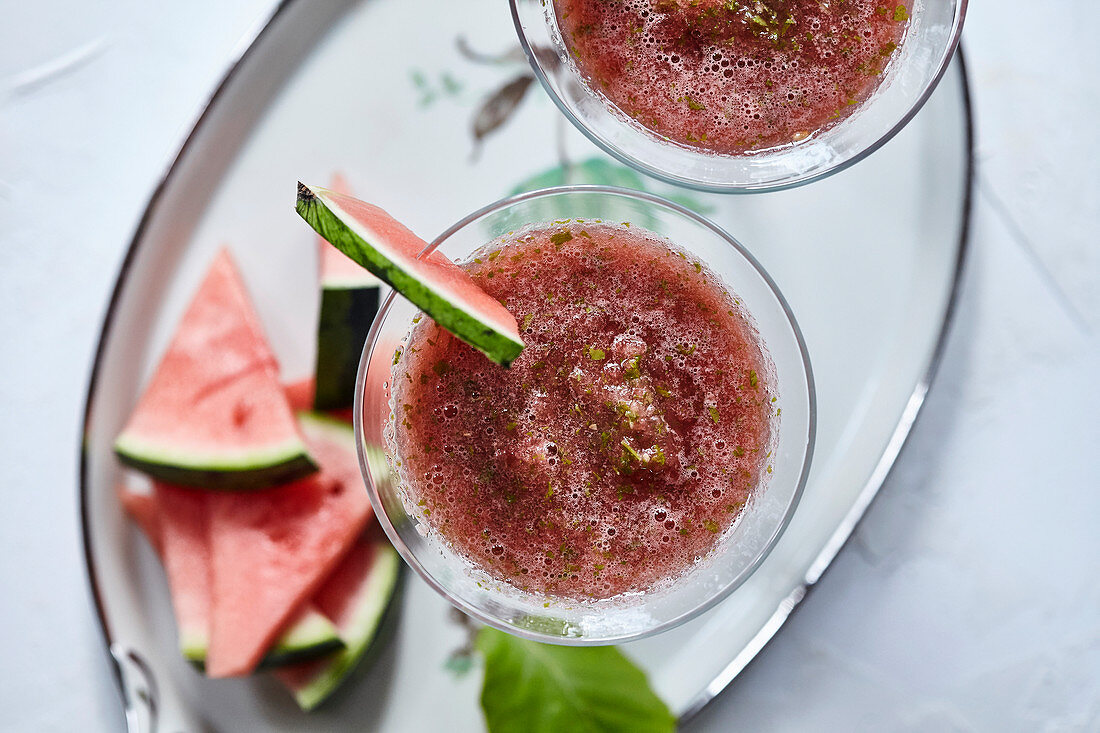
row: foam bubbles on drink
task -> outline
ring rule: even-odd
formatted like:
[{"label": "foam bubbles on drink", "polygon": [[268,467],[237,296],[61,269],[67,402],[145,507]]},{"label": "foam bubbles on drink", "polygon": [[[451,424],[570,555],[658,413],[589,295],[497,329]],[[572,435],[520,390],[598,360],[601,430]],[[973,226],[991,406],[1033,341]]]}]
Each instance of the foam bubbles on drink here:
[{"label": "foam bubbles on drink", "polygon": [[814,0],[782,0],[729,2],[714,0],[554,0],[560,28],[575,61],[591,87],[640,124],[675,142],[729,155],[794,143],[843,119],[875,89],[906,28],[906,4],[876,0],[845,0],[844,4]]},{"label": "foam bubbles on drink", "polygon": [[573,598],[599,598],[640,590],[681,573],[710,552],[738,516],[764,471],[772,410],[763,354],[749,319],[713,274],[697,261],[639,228],[580,221],[524,229],[482,249],[466,267],[477,282],[515,314],[528,346],[508,371],[498,367],[426,318],[416,325],[394,373],[392,442],[411,509],[461,553],[496,578],[530,591]]}]

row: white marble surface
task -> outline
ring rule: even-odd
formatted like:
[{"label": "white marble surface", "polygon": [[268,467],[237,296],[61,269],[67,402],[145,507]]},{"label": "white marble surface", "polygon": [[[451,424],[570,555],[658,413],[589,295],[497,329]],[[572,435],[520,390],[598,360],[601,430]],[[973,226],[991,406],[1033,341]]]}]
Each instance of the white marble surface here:
[{"label": "white marble surface", "polygon": [[[1100,92],[1095,73],[1100,56],[1092,31],[1100,22],[1100,6],[1086,0],[1050,0],[1037,20],[1032,2],[973,3],[965,37],[977,109],[979,177],[971,255],[940,375],[897,468],[850,544],[776,639],[724,695],[689,726],[689,730],[1100,731],[1100,495],[1100,157],[1091,141]],[[75,481],[82,401],[99,323],[123,251],[149,192],[240,37],[269,9],[272,0],[16,3],[7,1],[0,21],[0,337],[8,358],[0,363],[0,461],[7,479],[0,519],[0,670],[0,731],[120,730],[121,720],[86,588],[79,544]]]}]

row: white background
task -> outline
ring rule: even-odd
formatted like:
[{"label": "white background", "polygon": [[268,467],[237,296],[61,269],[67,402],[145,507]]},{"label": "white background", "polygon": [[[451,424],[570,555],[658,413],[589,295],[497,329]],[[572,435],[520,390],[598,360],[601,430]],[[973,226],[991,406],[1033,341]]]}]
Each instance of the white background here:
[{"label": "white background", "polygon": [[[940,375],[896,469],[848,546],[780,634],[689,730],[1100,731],[1100,492],[1100,158],[1097,131],[1100,6],[1090,0],[976,1],[964,36],[976,104],[979,174],[971,255]],[[76,479],[81,411],[97,330],[126,244],[152,187],[246,31],[268,13],[272,0],[146,2],[141,0],[28,3],[0,0],[0,348],[0,463],[5,485],[0,492],[0,729],[16,731],[121,730],[121,718],[84,579],[76,503]]]}]

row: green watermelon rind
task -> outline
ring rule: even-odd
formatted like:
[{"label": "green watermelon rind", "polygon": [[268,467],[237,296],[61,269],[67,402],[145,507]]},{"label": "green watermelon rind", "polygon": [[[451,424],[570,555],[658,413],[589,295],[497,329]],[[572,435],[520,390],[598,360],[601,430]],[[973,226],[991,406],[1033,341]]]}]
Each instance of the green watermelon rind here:
[{"label": "green watermelon rind", "polygon": [[[313,660],[344,649],[345,644],[334,624],[318,611],[312,610],[283,633],[267,652],[257,666],[258,670],[266,669]],[[205,630],[180,631],[180,646],[183,657],[200,671],[204,671],[209,645],[209,637]]]},{"label": "green watermelon rind", "polygon": [[268,651],[258,665],[258,669],[262,669],[296,663],[317,658],[345,648],[345,644],[334,624],[318,611],[312,610],[284,633]]},{"label": "green watermelon rind", "polygon": [[363,269],[364,278],[358,285],[342,277],[336,286],[328,281],[322,283],[322,293],[318,324],[315,389],[313,406],[315,410],[345,409],[352,405],[360,355],[369,329],[380,305],[382,282]]},{"label": "green watermelon rind", "polygon": [[249,490],[265,488],[299,479],[316,472],[319,468],[309,454],[305,443],[298,438],[269,446],[204,451],[187,449],[145,439],[132,433],[123,432],[115,442],[114,450],[121,462],[158,480],[177,485],[216,490]]},{"label": "green watermelon rind", "polygon": [[201,668],[205,661],[209,644],[209,636],[205,629],[179,629],[178,640],[181,654],[184,659]]},{"label": "green watermelon rind", "polygon": [[302,710],[308,712],[314,710],[331,696],[355,670],[373,648],[387,611],[392,605],[402,573],[402,564],[396,550],[383,540],[378,546],[377,555],[373,563],[352,620],[348,625],[351,631],[344,631],[343,639],[347,648],[334,655],[330,662],[305,685],[292,691],[295,700]]},{"label": "green watermelon rind", "polygon": [[[335,653],[319,672],[306,684],[292,691],[295,700],[304,711],[311,711],[328,699],[369,655],[375,644],[387,610],[392,606],[402,573],[403,566],[396,550],[385,539],[379,539],[375,556],[351,620],[344,629],[337,629],[346,647]],[[353,429],[345,422],[327,415],[303,411],[296,414],[304,435],[335,443],[354,453],[357,447]]]},{"label": "green watermelon rind", "polygon": [[298,411],[296,415],[299,426],[304,434],[318,441],[331,441],[349,452],[352,456],[356,456],[356,444],[354,431],[351,425],[335,417],[320,413],[307,411]]},{"label": "green watermelon rind", "polygon": [[299,215],[322,237],[354,261],[388,284],[431,317],[439,325],[495,362],[507,367],[517,358],[524,347],[522,340],[509,335],[475,313],[468,312],[458,303],[436,290],[411,268],[407,269],[379,249],[379,245],[370,243],[380,239],[352,217],[344,213],[327,195],[328,190],[299,183],[296,209]]}]

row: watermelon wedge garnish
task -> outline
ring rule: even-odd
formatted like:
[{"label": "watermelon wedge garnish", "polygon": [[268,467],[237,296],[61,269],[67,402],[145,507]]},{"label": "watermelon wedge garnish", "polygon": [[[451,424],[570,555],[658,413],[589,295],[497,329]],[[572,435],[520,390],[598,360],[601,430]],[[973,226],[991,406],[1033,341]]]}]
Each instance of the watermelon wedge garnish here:
[{"label": "watermelon wedge garnish", "polygon": [[297,479],[316,471],[279,382],[277,364],[239,274],[227,250],[220,251],[176,330],[174,337],[124,430],[115,442],[115,450],[122,462],[170,484],[222,489],[256,489]]},{"label": "watermelon wedge garnish", "polygon": [[327,658],[279,668],[274,674],[292,693],[301,708],[307,711],[314,709],[328,698],[354,671],[374,645],[385,613],[395,595],[402,567],[399,556],[377,527],[362,536],[314,597],[314,602],[321,611],[334,622],[346,648]]},{"label": "watermelon wedge garnish", "polygon": [[[320,290],[321,294],[317,338],[316,383],[311,409],[324,412],[352,407],[357,370],[363,346],[381,301],[383,284],[377,277],[354,262],[322,238],[318,236]],[[348,193],[347,183],[339,176],[334,176],[331,189],[342,194]]]},{"label": "watermelon wedge garnish", "polygon": [[497,363],[508,367],[524,347],[515,318],[496,300],[483,291],[466,272],[438,252],[424,259],[417,258],[427,244],[379,207],[329,189],[299,184],[296,210],[321,236],[354,261],[390,285],[444,328]]},{"label": "watermelon wedge garnish", "polygon": [[[119,489],[119,496],[125,510],[134,518],[160,556],[165,567],[178,628],[180,648],[184,657],[200,668],[204,666],[209,640],[210,612],[210,557],[207,529],[208,495],[198,490],[157,484],[151,494]],[[264,668],[314,659],[344,647],[344,642],[332,622],[311,603],[307,603],[289,623],[281,635],[266,653],[259,666]]]},{"label": "watermelon wedge garnish", "polygon": [[254,493],[208,492],[213,606],[210,643],[206,669],[210,677],[240,676],[252,671],[297,609],[312,596],[362,532],[372,513],[358,466],[354,436],[350,426],[322,416],[302,414],[299,420],[310,451],[320,462],[321,472],[293,483]]}]

